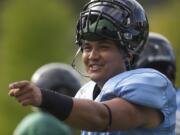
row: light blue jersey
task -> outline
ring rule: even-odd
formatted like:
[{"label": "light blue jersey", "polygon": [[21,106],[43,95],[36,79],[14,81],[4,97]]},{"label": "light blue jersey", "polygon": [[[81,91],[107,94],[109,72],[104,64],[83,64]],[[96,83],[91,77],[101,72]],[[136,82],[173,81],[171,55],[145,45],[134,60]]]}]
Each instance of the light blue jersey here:
[{"label": "light blue jersey", "polygon": [[[125,72],[115,76],[107,81],[104,85],[100,93],[96,98],[95,101],[98,102],[104,101],[119,97],[136,104],[153,108],[160,110],[164,116],[164,119],[162,123],[156,128],[151,129],[139,128],[134,129],[126,131],[103,132],[92,132],[82,131],[82,135],[175,135],[175,122],[176,100],[176,93],[174,88],[172,84],[164,75],[157,71],[152,69],[146,69],[148,68],[144,69],[138,69]],[[76,96],[76,98],[86,99],[90,99],[93,100],[93,91],[95,86],[95,82],[91,81],[83,86],[79,91]]]},{"label": "light blue jersey", "polygon": [[177,106],[177,110],[180,111],[180,89],[177,89],[176,96]]},{"label": "light blue jersey", "polygon": [[176,96],[177,107],[176,116],[176,131],[175,129],[176,135],[180,135],[180,89],[177,89]]}]

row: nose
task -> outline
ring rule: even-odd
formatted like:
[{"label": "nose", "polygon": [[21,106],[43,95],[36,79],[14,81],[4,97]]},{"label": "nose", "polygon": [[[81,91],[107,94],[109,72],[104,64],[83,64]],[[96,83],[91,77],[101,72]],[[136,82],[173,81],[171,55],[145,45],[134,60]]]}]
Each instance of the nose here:
[{"label": "nose", "polygon": [[92,59],[98,59],[99,57],[99,53],[97,49],[93,48],[89,54],[89,57],[87,58]]}]

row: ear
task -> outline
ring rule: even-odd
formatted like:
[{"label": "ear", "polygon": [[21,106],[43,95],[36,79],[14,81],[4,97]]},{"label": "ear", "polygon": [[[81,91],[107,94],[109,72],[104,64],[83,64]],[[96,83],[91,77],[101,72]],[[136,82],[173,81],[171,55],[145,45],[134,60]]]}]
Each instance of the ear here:
[{"label": "ear", "polygon": [[133,60],[133,54],[129,52],[127,56],[130,62]]}]

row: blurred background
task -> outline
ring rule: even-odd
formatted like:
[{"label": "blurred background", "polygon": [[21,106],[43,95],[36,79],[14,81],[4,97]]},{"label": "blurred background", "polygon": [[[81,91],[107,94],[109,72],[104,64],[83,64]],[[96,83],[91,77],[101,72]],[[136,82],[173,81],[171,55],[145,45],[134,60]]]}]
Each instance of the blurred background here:
[{"label": "blurred background", "polygon": [[[0,126],[0,135],[11,135],[16,126],[25,115],[31,111],[30,107],[22,107],[12,98],[8,97],[8,84],[12,82],[25,79],[30,80],[32,75],[37,68],[47,63],[54,62],[62,62],[70,64],[74,54],[77,48],[74,44],[75,36],[75,31],[76,21],[82,8],[82,5],[88,1],[86,0],[32,0],[0,0]],[[146,10],[150,25],[150,31],[161,33],[169,39],[173,46],[173,48],[176,54],[177,64],[177,75],[176,86],[180,88],[180,63],[178,60],[180,57],[180,42],[180,38],[178,38],[180,31],[178,24],[180,24],[180,0],[139,0]]]}]

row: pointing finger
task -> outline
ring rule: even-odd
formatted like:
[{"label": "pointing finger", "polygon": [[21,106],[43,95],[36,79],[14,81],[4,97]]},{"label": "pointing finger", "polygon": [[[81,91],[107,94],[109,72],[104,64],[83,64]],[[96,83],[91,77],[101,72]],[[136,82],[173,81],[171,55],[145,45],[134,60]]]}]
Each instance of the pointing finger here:
[{"label": "pointing finger", "polygon": [[21,81],[12,83],[9,85],[9,89],[18,89],[19,88],[20,89],[24,87],[30,83],[31,82],[24,80],[26,81]]},{"label": "pointing finger", "polygon": [[15,96],[15,92],[19,90],[20,89],[11,89],[8,94],[10,96]]}]

